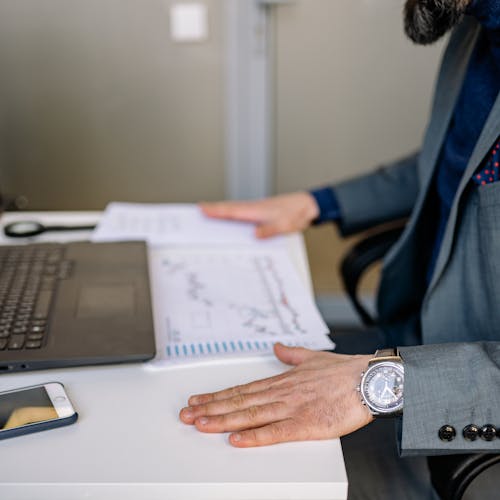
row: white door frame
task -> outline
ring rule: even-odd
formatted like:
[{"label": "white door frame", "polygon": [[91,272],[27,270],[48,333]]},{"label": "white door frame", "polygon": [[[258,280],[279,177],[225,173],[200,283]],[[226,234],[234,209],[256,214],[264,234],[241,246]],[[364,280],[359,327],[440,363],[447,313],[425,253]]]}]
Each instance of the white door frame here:
[{"label": "white door frame", "polygon": [[288,2],[291,0],[226,0],[226,97],[225,126],[226,196],[231,199],[253,199],[271,195],[274,191],[273,110],[273,93],[274,49],[271,17],[274,5]]}]

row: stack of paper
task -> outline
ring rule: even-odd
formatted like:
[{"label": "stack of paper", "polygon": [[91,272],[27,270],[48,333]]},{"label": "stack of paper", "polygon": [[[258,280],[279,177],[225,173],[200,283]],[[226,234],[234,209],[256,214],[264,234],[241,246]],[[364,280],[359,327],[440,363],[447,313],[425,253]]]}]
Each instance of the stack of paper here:
[{"label": "stack of paper", "polygon": [[252,227],[247,224],[211,220],[204,217],[195,205],[138,205],[113,203],[105,213],[94,235],[93,241],[112,241],[130,239],[145,239],[151,244],[150,261],[153,303],[158,354],[157,361],[183,361],[218,356],[259,355],[271,353],[273,344],[278,341],[290,345],[298,345],[315,349],[331,349],[335,346],[327,336],[328,330],[316,307],[309,289],[302,281],[282,237],[265,242],[254,239]]},{"label": "stack of paper", "polygon": [[199,208],[192,204],[145,204],[123,203],[114,202],[108,205],[91,239],[98,242],[132,240],[146,240],[151,246],[178,245],[249,245],[278,245],[283,244],[284,237],[278,237],[263,241],[256,240],[254,233],[254,225],[249,223],[218,220],[205,217]]}]

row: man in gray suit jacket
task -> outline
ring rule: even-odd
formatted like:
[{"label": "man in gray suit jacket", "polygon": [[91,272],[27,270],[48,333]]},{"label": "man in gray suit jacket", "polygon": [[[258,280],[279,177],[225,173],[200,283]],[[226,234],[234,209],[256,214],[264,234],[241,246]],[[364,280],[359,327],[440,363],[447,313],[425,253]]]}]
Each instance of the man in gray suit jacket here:
[{"label": "man in gray suit jacket", "polygon": [[[404,233],[385,259],[378,295],[380,347],[391,347],[375,355],[322,353],[276,345],[277,358],[295,367],[279,376],[211,394],[192,396],[180,419],[204,432],[231,432],[230,443],[241,448],[294,440],[317,439],[344,436],[365,426],[380,416],[395,416],[400,423],[397,439],[401,456],[473,452],[500,452],[500,439],[495,438],[500,429],[500,195],[499,169],[500,151],[500,0],[408,0],[405,9],[405,30],[416,43],[430,43],[454,27],[440,70],[431,117],[420,152],[365,176],[319,190],[279,196],[255,202],[225,202],[201,206],[207,215],[255,222],[257,236],[262,237],[303,229],[312,223],[335,220],[345,235],[397,218],[410,217]],[[404,483],[409,488],[404,498],[424,498],[421,483],[411,492],[411,471]],[[396,498],[370,485],[371,498]],[[376,439],[378,422],[366,427],[368,439]],[[352,472],[346,455],[349,477]]]}]

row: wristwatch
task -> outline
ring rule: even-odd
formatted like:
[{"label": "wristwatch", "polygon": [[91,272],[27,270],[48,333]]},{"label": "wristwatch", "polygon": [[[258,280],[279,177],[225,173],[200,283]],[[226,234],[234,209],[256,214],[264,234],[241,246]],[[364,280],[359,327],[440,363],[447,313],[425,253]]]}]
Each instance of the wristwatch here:
[{"label": "wristwatch", "polygon": [[384,349],[382,350],[377,350],[374,358],[369,361],[367,370],[361,374],[361,380],[360,384],[357,388],[361,396],[362,403],[367,407],[373,416],[378,417],[391,417],[401,415],[403,410],[404,369],[401,357],[397,354],[396,349]]}]

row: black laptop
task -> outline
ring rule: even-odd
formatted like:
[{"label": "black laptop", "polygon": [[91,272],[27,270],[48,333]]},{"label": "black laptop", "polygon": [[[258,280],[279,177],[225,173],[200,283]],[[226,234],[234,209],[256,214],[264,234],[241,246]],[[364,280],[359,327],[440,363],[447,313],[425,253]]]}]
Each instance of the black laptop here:
[{"label": "black laptop", "polygon": [[155,354],[155,346],[146,244],[142,242],[98,243],[77,242],[64,244],[32,244],[16,246],[0,246],[0,373],[5,372],[85,365],[150,360]]}]

